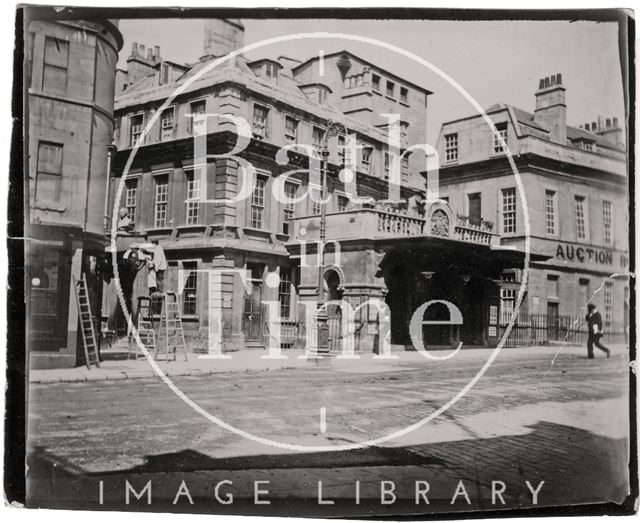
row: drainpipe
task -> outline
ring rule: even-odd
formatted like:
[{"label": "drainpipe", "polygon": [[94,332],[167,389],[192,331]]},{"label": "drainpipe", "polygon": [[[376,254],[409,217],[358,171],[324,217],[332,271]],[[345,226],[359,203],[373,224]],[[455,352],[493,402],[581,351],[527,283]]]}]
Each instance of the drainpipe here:
[{"label": "drainpipe", "polygon": [[108,146],[107,164],[106,175],[106,187],[104,205],[104,212],[103,216],[104,220],[104,229],[106,235],[109,231],[109,216],[108,211],[110,195],[110,179],[112,160],[113,155],[117,148],[112,144]]}]

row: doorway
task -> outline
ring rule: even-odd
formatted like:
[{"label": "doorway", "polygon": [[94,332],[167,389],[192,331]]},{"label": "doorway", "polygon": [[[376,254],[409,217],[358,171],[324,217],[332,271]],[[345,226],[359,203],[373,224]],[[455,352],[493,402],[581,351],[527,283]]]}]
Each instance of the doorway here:
[{"label": "doorway", "polygon": [[[342,309],[340,305],[334,304],[329,304],[326,310],[327,315],[328,339],[328,348],[331,353],[336,353],[342,350]],[[340,288],[341,281],[338,273],[334,270],[330,270],[325,273],[324,278],[326,294],[325,294],[327,302],[332,301],[341,300],[343,294]]]},{"label": "doorway", "polygon": [[264,265],[257,263],[247,263],[247,270],[249,273],[249,280],[250,290],[244,299],[243,324],[243,331],[246,341],[260,341],[262,333],[262,305],[263,279]]},{"label": "doorway", "polygon": [[558,302],[547,302],[547,319],[548,335],[550,340],[559,340],[559,306]]}]

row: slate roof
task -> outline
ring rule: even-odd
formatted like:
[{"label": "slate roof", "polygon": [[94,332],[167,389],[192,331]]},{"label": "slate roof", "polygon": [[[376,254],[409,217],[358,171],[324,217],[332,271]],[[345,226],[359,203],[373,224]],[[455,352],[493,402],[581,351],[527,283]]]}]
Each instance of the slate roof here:
[{"label": "slate roof", "polygon": [[[283,102],[313,115],[323,120],[341,121],[347,128],[381,141],[387,141],[387,135],[377,128],[363,123],[347,115],[329,103],[321,105],[307,97],[300,88],[302,84],[293,78],[286,67],[280,71],[277,83],[255,75],[248,64],[256,62],[255,60],[250,61],[241,56],[237,56],[205,72],[180,93],[186,94],[227,82],[233,82],[243,85],[260,94],[275,101]],[[195,77],[211,64],[214,58],[207,58],[195,64],[175,81],[167,84],[158,85],[154,74],[141,79],[116,96],[115,103],[116,111],[132,106],[155,102],[162,103],[187,81]]]},{"label": "slate roof", "polygon": [[[534,130],[533,134],[540,135],[540,131],[548,135],[551,130],[544,124],[535,120],[534,114],[514,106],[506,104],[499,103],[493,105],[486,110],[487,114],[504,109],[511,109],[519,125],[523,125]],[[623,147],[595,133],[579,128],[567,125],[567,137],[569,141],[573,142],[581,140],[587,140],[595,143],[601,147],[621,151],[625,151]]]}]

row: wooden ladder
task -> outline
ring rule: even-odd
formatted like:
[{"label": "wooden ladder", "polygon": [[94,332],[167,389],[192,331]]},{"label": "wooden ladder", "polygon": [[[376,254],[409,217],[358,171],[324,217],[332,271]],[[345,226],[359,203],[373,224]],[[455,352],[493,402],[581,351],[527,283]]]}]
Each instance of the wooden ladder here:
[{"label": "wooden ladder", "polygon": [[73,275],[75,293],[83,342],[85,361],[87,369],[91,370],[92,364],[100,369],[100,364],[92,314],[86,280],[83,273],[81,277],[78,281]]},{"label": "wooden ladder", "polygon": [[154,358],[157,359],[161,351],[168,362],[170,357],[172,358],[174,362],[177,358],[178,349],[182,351],[184,355],[185,361],[188,361],[187,351],[180,311],[180,305],[176,293],[170,292],[162,295],[162,306],[159,335]]},{"label": "wooden ladder", "polygon": [[[157,350],[156,338],[156,334],[154,326],[154,320],[153,316],[154,310],[152,299],[142,295],[138,300],[136,311],[136,328],[140,341],[149,352]],[[140,354],[144,355],[139,349],[137,343],[131,332],[129,338],[129,351],[127,359],[131,359],[132,354],[136,360]]]}]

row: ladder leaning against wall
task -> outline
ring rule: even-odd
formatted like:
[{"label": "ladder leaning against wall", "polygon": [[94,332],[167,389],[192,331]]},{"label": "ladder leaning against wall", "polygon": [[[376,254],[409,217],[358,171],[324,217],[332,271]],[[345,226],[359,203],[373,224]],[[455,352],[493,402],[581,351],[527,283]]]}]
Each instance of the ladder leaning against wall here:
[{"label": "ladder leaning against wall", "polygon": [[84,350],[85,362],[87,369],[91,370],[91,366],[94,365],[99,368],[100,366],[97,343],[88,291],[85,275],[83,273],[79,280],[73,276],[73,280],[77,306],[78,310]]}]

